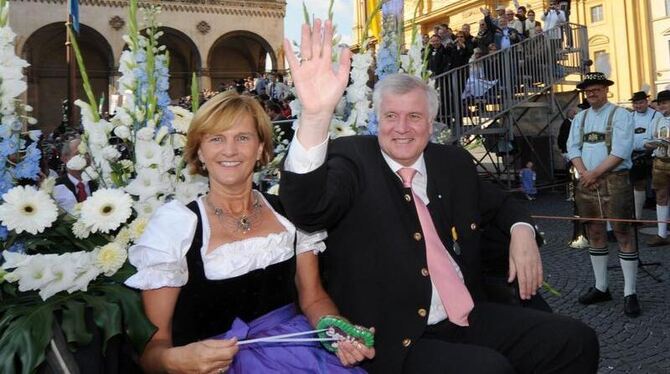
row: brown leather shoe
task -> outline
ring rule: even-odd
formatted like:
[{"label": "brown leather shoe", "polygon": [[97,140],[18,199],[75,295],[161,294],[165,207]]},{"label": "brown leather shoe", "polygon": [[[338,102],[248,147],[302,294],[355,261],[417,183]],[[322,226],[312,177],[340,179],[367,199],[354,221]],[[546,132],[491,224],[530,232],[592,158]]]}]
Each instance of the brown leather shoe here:
[{"label": "brown leather shoe", "polygon": [[666,238],[661,237],[657,235],[655,235],[655,236],[646,241],[647,246],[652,247],[664,246],[670,244],[670,241]]}]

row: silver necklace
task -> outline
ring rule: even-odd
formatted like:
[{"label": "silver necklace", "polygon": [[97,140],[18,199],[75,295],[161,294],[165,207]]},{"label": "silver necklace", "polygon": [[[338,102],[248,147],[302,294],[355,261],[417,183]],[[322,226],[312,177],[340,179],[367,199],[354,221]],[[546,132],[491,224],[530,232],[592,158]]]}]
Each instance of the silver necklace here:
[{"label": "silver necklace", "polygon": [[207,204],[213,211],[220,223],[226,227],[243,234],[250,232],[260,221],[261,217],[261,210],[262,206],[257,196],[254,196],[254,200],[250,209],[237,218],[232,213],[226,212],[223,209],[216,206],[212,203],[209,194],[206,199]]}]

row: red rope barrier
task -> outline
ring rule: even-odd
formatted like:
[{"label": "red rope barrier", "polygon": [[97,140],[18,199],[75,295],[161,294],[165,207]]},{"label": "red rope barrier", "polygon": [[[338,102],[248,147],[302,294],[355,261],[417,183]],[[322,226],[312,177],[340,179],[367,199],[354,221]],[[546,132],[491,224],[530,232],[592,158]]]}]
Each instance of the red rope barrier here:
[{"label": "red rope barrier", "polygon": [[605,221],[614,222],[619,222],[642,223],[660,223],[658,222],[670,223],[670,221],[646,220],[627,219],[607,218],[584,218],[577,216],[568,217],[560,216],[531,215],[532,218],[537,219],[561,220],[578,221],[592,221],[607,222]]}]

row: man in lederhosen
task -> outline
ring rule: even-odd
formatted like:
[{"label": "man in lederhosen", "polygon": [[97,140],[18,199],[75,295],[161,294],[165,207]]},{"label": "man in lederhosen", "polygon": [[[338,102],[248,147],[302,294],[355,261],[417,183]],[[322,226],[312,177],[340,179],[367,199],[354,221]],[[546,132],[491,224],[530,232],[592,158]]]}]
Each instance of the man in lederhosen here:
[{"label": "man in lederhosen", "polygon": [[642,219],[642,211],[646,198],[646,193],[647,183],[651,180],[652,160],[651,150],[645,147],[646,142],[654,137],[651,125],[653,120],[658,114],[655,110],[649,108],[648,94],[642,90],[634,93],[631,99],[634,111],[631,114],[633,119],[634,129],[634,140],[632,158],[633,165],[630,172],[631,181],[634,188],[634,196],[635,218]]},{"label": "man in lederhosen", "polygon": [[667,144],[663,143],[660,139],[666,139],[670,138],[670,90],[665,90],[658,93],[656,101],[658,112],[651,124],[653,141],[647,144],[648,149],[655,149],[653,154],[654,158],[652,172],[652,187],[656,193],[657,206],[658,234],[646,243],[650,246],[658,246],[665,245],[670,243],[667,238],[667,230],[668,208],[668,190],[670,186],[670,155]]},{"label": "man in lederhosen", "polygon": [[[575,197],[580,217],[616,219],[630,219],[633,214],[631,201],[632,190],[629,178],[633,145],[633,132],[632,117],[628,111],[609,102],[607,98],[608,87],[615,83],[601,73],[595,72],[586,74],[585,79],[576,87],[584,92],[591,107],[577,114],[573,121],[568,141],[568,155],[580,176]],[[608,285],[607,269],[608,261],[608,251],[605,222],[601,221],[590,221],[586,224],[590,245],[589,252],[595,279],[595,286],[579,297],[579,302],[586,305],[612,300]],[[636,282],[638,262],[638,254],[632,243],[631,223],[614,221],[613,226],[619,249],[618,255],[624,276],[624,313],[628,316],[634,317],[640,314],[640,308],[636,293]]]}]

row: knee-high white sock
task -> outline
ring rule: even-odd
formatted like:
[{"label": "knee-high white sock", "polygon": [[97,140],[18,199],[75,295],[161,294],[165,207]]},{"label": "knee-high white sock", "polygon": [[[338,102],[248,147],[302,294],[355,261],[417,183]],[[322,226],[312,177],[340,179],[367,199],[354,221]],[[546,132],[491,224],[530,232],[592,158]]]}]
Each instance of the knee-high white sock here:
[{"label": "knee-high white sock", "polygon": [[646,191],[640,191],[634,190],[634,196],[635,218],[637,219],[641,219],[642,217],[642,212],[645,200],[646,200]]},{"label": "knee-high white sock", "polygon": [[605,292],[608,288],[607,266],[608,260],[608,248],[607,247],[603,248],[589,248],[589,252],[593,270],[595,279],[595,286],[599,291]]},{"label": "knee-high white sock", "polygon": [[606,224],[607,231],[613,231],[613,229],[610,222],[608,220]]},{"label": "knee-high white sock", "polygon": [[[660,221],[667,221],[668,217],[668,213],[669,209],[667,205],[665,206],[658,205],[656,206],[657,214],[657,220]],[[663,222],[659,222],[658,225],[658,235],[663,238],[667,238],[667,223]]]},{"label": "knee-high white sock", "polygon": [[636,293],[636,284],[638,268],[638,260],[639,256],[638,252],[628,253],[619,251],[618,255],[623,273],[624,279],[624,297]]}]

